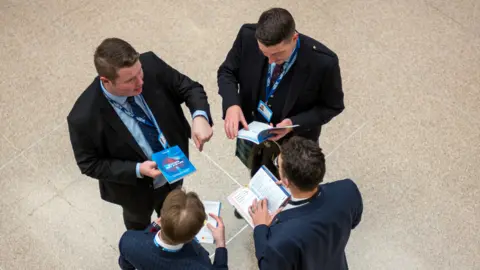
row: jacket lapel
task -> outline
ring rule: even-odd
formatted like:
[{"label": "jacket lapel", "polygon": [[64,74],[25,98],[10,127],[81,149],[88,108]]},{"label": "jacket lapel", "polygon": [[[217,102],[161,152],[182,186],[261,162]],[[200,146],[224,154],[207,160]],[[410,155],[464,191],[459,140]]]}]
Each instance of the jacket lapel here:
[{"label": "jacket lapel", "polygon": [[140,147],[130,132],[122,121],[117,114],[104,95],[99,88],[98,94],[99,93],[98,99],[100,103],[101,111],[102,116],[107,123],[118,133],[120,138],[124,138],[125,142],[138,154],[145,160],[147,159],[145,154]]},{"label": "jacket lapel", "polygon": [[255,107],[254,109],[256,109],[257,104],[256,104],[259,94],[260,89],[262,89],[262,83],[266,83],[266,77],[264,81],[262,76],[263,72],[263,69],[266,64],[266,58],[257,46],[256,48],[257,54],[252,60],[252,64],[246,66],[252,67],[251,68],[251,78],[250,82],[255,85],[251,85],[252,93],[252,101]]},{"label": "jacket lapel", "polygon": [[300,47],[298,53],[297,58],[291,71],[293,71],[293,77],[289,89],[283,110],[281,119],[285,119],[285,118],[293,107],[300,93],[304,90],[304,86],[308,78],[310,71],[308,64],[309,61],[307,51],[310,48],[307,48],[307,44],[303,43],[301,38],[300,40]]}]

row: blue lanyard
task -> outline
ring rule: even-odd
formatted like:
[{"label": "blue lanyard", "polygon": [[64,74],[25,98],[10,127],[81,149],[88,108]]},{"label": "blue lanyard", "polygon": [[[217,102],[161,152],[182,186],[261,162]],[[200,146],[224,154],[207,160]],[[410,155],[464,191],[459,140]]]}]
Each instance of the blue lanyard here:
[{"label": "blue lanyard", "polygon": [[[117,102],[107,96],[106,96],[107,98],[110,102],[112,104],[119,109],[124,113],[130,117],[142,123],[152,127],[156,127],[152,124],[151,119],[146,119],[133,114],[134,113],[128,110]],[[142,100],[143,102],[143,98],[142,96]],[[150,118],[149,114],[148,117]]]},{"label": "blue lanyard", "polygon": [[[159,134],[159,141],[162,145],[164,149],[170,148],[169,147],[169,145],[166,139],[158,125],[153,115],[145,101],[145,100],[142,95],[139,96],[142,101],[142,103],[146,109],[147,113],[148,120],[141,117],[139,117],[135,115],[117,102],[109,97],[108,96],[108,95],[104,93],[104,96],[108,99],[110,103],[119,109],[128,116],[140,122],[150,126],[156,128]],[[102,90],[106,91],[104,88],[102,83],[100,82]],[[153,125],[152,123],[153,120]]]},{"label": "blue lanyard", "polygon": [[285,64],[286,65],[283,70],[281,74],[279,75],[274,84],[270,87],[270,83],[273,71],[274,65],[269,65],[268,74],[267,72],[266,92],[266,97],[265,101],[266,103],[269,99],[274,93],[278,87],[279,84],[285,75],[294,63],[297,57],[299,46],[300,48],[300,40],[298,37],[296,46],[289,59]]}]

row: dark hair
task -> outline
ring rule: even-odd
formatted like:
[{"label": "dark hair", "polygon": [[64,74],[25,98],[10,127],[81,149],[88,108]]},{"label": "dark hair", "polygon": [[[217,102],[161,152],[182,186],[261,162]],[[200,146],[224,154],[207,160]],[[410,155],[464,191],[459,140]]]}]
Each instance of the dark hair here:
[{"label": "dark hair", "polygon": [[322,182],[326,171],[325,164],[325,158],[323,153],[317,142],[305,138],[294,136],[284,143],[281,148],[281,171],[291,183],[301,191],[312,191]]},{"label": "dark hair", "polygon": [[103,76],[112,81],[116,79],[118,75],[117,71],[122,68],[127,67],[131,67],[138,61],[139,57],[139,53],[127,42],[121,39],[117,38],[107,38],[98,46],[95,52],[94,57],[94,61],[95,67],[99,76]]},{"label": "dark hair", "polygon": [[173,244],[187,243],[193,239],[203,226],[206,219],[206,216],[203,204],[195,192],[190,192],[186,193],[183,189],[175,189],[169,193],[165,201],[161,210],[161,227],[162,237],[164,237]]},{"label": "dark hair", "polygon": [[258,21],[255,36],[258,41],[266,46],[276,45],[292,37],[296,30],[295,26],[295,22],[293,17],[286,9],[280,8],[272,8],[262,13]]}]

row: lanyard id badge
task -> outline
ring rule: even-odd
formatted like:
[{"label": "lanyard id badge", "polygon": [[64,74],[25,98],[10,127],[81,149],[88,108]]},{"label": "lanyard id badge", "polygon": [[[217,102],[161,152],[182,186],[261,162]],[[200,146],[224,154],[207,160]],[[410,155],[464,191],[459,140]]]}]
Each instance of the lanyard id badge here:
[{"label": "lanyard id badge", "polygon": [[271,109],[262,101],[260,100],[258,105],[257,110],[264,118],[269,124],[272,117],[273,113]]},{"label": "lanyard id badge", "polygon": [[273,72],[274,66],[275,65],[269,65],[267,76],[266,89],[266,93],[265,102],[268,102],[269,98],[274,94],[277,89],[279,84],[283,78],[287,73],[293,65],[295,63],[300,45],[300,40],[298,37],[296,46],[294,50],[289,58],[284,64],[285,66],[282,72],[277,78],[275,82],[271,86],[271,80]]}]

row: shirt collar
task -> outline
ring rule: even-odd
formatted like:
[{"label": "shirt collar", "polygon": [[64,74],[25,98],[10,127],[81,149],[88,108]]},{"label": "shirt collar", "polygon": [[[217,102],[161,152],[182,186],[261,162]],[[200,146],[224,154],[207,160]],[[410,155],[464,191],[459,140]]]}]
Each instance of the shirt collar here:
[{"label": "shirt collar", "polygon": [[155,234],[154,241],[155,245],[161,248],[162,248],[163,251],[172,252],[178,252],[184,245],[185,244],[171,245],[167,244],[163,241],[159,235],[160,235],[160,231],[159,230],[157,234]]},{"label": "shirt collar", "polygon": [[100,80],[100,85],[102,90],[107,97],[108,98],[122,105],[126,102],[127,98],[126,96],[118,96],[111,93],[106,90],[102,82]]}]

